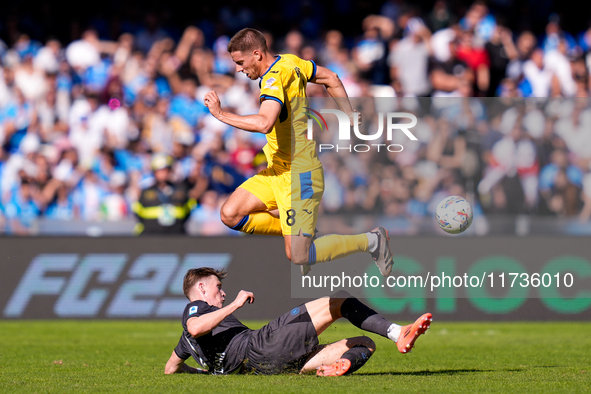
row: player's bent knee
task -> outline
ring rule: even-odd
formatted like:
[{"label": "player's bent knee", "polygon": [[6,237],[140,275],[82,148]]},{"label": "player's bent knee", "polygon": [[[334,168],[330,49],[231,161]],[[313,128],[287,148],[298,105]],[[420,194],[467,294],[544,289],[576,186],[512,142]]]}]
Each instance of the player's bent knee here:
[{"label": "player's bent knee", "polygon": [[362,336],[358,337],[350,338],[347,342],[347,347],[352,348],[358,346],[362,346],[368,348],[372,353],[375,352],[376,346],[375,342],[370,338],[366,336]]},{"label": "player's bent knee", "polygon": [[368,348],[372,353],[375,352],[376,346],[375,342],[370,338],[365,336],[361,338],[363,339],[362,345]]},{"label": "player's bent knee", "polygon": [[236,210],[226,204],[224,204],[221,209],[220,212],[220,218],[223,223],[227,226],[231,228],[237,225],[240,219],[241,218],[238,218]]}]

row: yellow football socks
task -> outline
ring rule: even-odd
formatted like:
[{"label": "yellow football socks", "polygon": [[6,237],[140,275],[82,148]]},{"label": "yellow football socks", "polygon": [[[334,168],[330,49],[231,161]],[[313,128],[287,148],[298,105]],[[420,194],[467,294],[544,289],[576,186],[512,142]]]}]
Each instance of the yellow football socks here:
[{"label": "yellow football socks", "polygon": [[311,244],[310,259],[310,263],[319,263],[326,262],[341,258],[355,253],[368,251],[368,240],[367,235],[363,233],[364,234],[352,235],[341,235],[333,234],[324,236],[317,239]]}]

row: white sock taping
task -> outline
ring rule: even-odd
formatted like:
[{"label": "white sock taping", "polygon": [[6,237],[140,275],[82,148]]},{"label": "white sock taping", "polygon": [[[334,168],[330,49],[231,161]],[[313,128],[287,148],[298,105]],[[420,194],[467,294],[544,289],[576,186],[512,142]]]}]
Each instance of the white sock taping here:
[{"label": "white sock taping", "polygon": [[395,342],[397,342],[399,338],[401,331],[401,326],[396,324],[392,324],[388,329],[387,334],[388,332],[388,338],[389,338]]},{"label": "white sock taping", "polygon": [[371,254],[372,253],[377,249],[378,245],[378,235],[375,233],[367,232],[366,235],[368,239],[368,250]]}]

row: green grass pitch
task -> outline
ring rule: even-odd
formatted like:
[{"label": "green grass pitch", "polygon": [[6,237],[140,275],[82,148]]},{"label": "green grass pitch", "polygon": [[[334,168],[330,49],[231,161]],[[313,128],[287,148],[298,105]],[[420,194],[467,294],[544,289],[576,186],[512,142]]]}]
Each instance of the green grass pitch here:
[{"label": "green grass pitch", "polygon": [[[435,320],[427,334],[419,339],[413,352],[407,355],[400,354],[391,342],[376,335],[368,334],[377,342],[377,350],[366,366],[351,376],[336,378],[320,378],[313,375],[245,376],[163,375],[163,368],[180,335],[180,323],[165,321],[0,321],[0,392],[162,392],[237,393],[256,392],[304,393],[399,392],[409,393],[430,392],[507,392],[591,392],[591,323],[450,323]],[[361,335],[362,331],[343,321],[332,326],[320,337],[323,343],[335,341],[345,337]],[[249,327],[258,328],[262,323],[250,322]]]}]

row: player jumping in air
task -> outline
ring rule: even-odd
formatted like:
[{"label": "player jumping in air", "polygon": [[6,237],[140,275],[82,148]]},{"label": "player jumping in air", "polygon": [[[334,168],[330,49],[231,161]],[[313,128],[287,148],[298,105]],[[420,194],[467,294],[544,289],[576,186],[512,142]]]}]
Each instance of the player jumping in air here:
[{"label": "player jumping in air", "polygon": [[318,336],[339,318],[344,317],[360,329],[378,334],[393,341],[401,353],[410,353],[417,338],[431,326],[432,314],[425,313],[412,324],[400,326],[390,322],[355,298],[351,297],[345,292],[338,293],[334,296],[317,299],[298,306],[258,330],[252,330],[242,324],[232,313],[246,304],[255,302],[253,293],[241,290],[233,302],[224,307],[225,293],[222,289],[221,279],[225,278],[225,273],[209,268],[189,269],[184,278],[183,289],[185,295],[189,300],[182,317],[183,332],[165,367],[165,374],[184,372],[194,373],[207,372],[189,366],[183,362],[191,356],[211,374],[247,373],[272,374],[287,372],[303,373],[315,371],[320,376],[338,376],[354,372],[365,364],[376,349],[375,343],[369,338],[364,336],[349,338],[327,345],[319,345]]},{"label": "player jumping in air", "polygon": [[269,167],[249,179],[236,189],[221,208],[221,221],[230,228],[250,234],[281,235],[285,238],[286,256],[294,263],[301,266],[302,274],[307,274],[311,265],[337,259],[359,252],[370,252],[383,276],[389,276],[393,264],[387,231],[382,226],[367,233],[352,235],[328,235],[316,239],[315,232],[318,210],[324,190],[324,178],[322,166],[317,155],[315,142],[306,138],[304,122],[293,122],[294,111],[302,111],[301,107],[294,109],[306,96],[306,86],[308,82],[324,85],[344,113],[348,114],[351,121],[361,118],[352,108],[342,83],[335,73],[310,61],[306,61],[290,54],[272,56],[268,50],[264,34],[254,29],[247,28],[240,31],[229,42],[228,49],[238,72],[242,72],[252,80],[260,79],[260,108],[258,114],[243,116],[223,111],[217,94],[212,90],[205,95],[204,102],[214,117],[231,126],[248,131],[266,134],[267,144],[263,147]]}]

